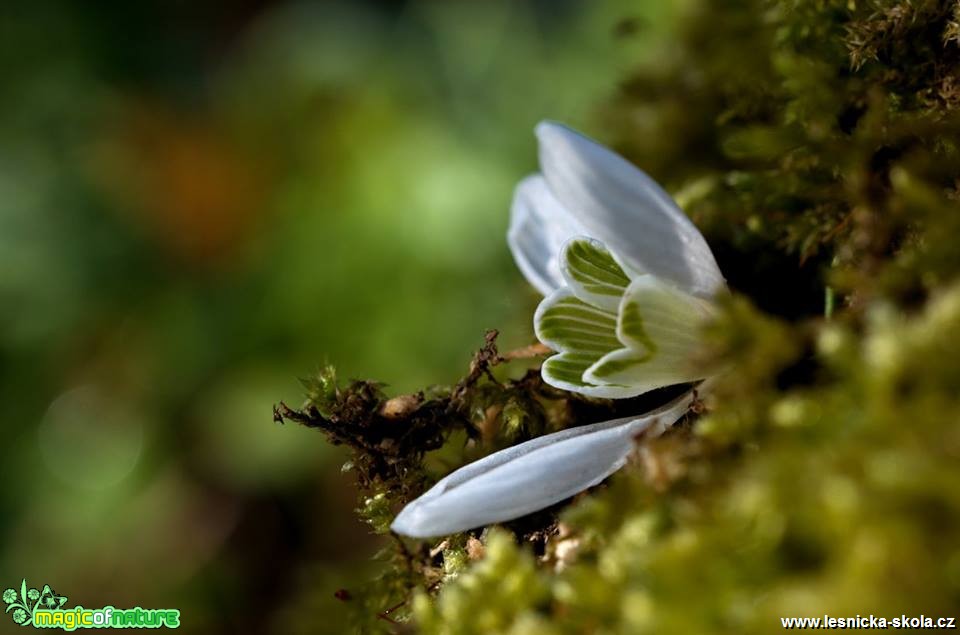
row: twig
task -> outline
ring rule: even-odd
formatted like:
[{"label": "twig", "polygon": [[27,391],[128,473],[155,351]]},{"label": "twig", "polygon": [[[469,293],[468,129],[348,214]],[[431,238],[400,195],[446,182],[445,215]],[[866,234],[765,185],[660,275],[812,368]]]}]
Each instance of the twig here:
[{"label": "twig", "polygon": [[502,354],[499,359],[502,362],[507,362],[515,360],[530,359],[546,355],[552,352],[552,349],[543,344],[538,342],[527,346],[512,350]]}]

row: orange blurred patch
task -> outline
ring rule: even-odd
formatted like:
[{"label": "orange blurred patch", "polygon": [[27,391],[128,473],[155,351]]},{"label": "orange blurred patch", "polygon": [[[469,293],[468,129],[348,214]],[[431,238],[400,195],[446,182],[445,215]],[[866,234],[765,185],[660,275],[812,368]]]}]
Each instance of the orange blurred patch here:
[{"label": "orange blurred patch", "polygon": [[97,149],[94,159],[95,178],[117,202],[120,210],[130,210],[174,257],[193,265],[215,267],[229,263],[239,247],[252,235],[256,219],[264,215],[268,179],[266,166],[256,161],[209,117],[173,112],[155,105],[140,103],[128,108]]}]

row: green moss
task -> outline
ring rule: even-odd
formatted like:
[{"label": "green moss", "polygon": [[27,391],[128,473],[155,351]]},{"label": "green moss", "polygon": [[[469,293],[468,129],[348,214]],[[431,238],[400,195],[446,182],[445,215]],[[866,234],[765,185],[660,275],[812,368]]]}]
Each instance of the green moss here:
[{"label": "green moss", "polygon": [[546,608],[549,595],[546,577],[539,571],[531,555],[518,548],[509,534],[498,530],[488,535],[484,557],[467,571],[458,575],[452,583],[446,586],[439,599],[435,601],[425,593],[418,591],[413,600],[414,614],[419,625],[424,631],[456,635],[463,635],[510,632],[512,628],[521,633],[519,625],[536,621],[538,609]]}]

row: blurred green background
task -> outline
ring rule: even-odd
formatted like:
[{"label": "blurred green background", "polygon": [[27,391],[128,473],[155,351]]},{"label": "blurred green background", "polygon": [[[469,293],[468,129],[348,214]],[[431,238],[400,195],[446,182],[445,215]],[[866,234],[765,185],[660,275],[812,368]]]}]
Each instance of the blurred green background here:
[{"label": "blurred green background", "polygon": [[[545,117],[592,129],[598,104],[651,37],[664,6],[615,0],[515,2],[205,2],[84,3],[34,0],[4,4],[0,23],[0,278],[1,586],[49,584],[76,604],[181,608],[185,632],[341,632],[345,605],[332,594],[373,576],[371,556],[382,543],[355,519],[352,478],[339,472],[345,456],[316,433],[270,422],[273,402],[300,403],[299,378],[330,361],[342,376],[386,381],[392,394],[459,377],[486,328],[500,328],[505,345],[529,343],[534,295],[512,264],[504,239],[512,187],[536,165],[532,126]],[[306,607],[324,619],[301,622]]]}]

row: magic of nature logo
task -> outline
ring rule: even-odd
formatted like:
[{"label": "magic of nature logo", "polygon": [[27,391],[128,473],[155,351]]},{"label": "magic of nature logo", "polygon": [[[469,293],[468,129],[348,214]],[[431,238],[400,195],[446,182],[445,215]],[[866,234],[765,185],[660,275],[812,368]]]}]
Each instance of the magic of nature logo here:
[{"label": "magic of nature logo", "polygon": [[36,628],[59,628],[70,632],[80,628],[178,628],[180,624],[180,611],[176,609],[146,609],[139,607],[120,609],[110,606],[93,609],[81,607],[64,608],[68,598],[58,594],[47,584],[40,589],[28,586],[23,578],[19,590],[8,588],[2,592],[2,599],[6,607],[5,612],[10,614],[14,623],[23,626],[32,626]]}]

